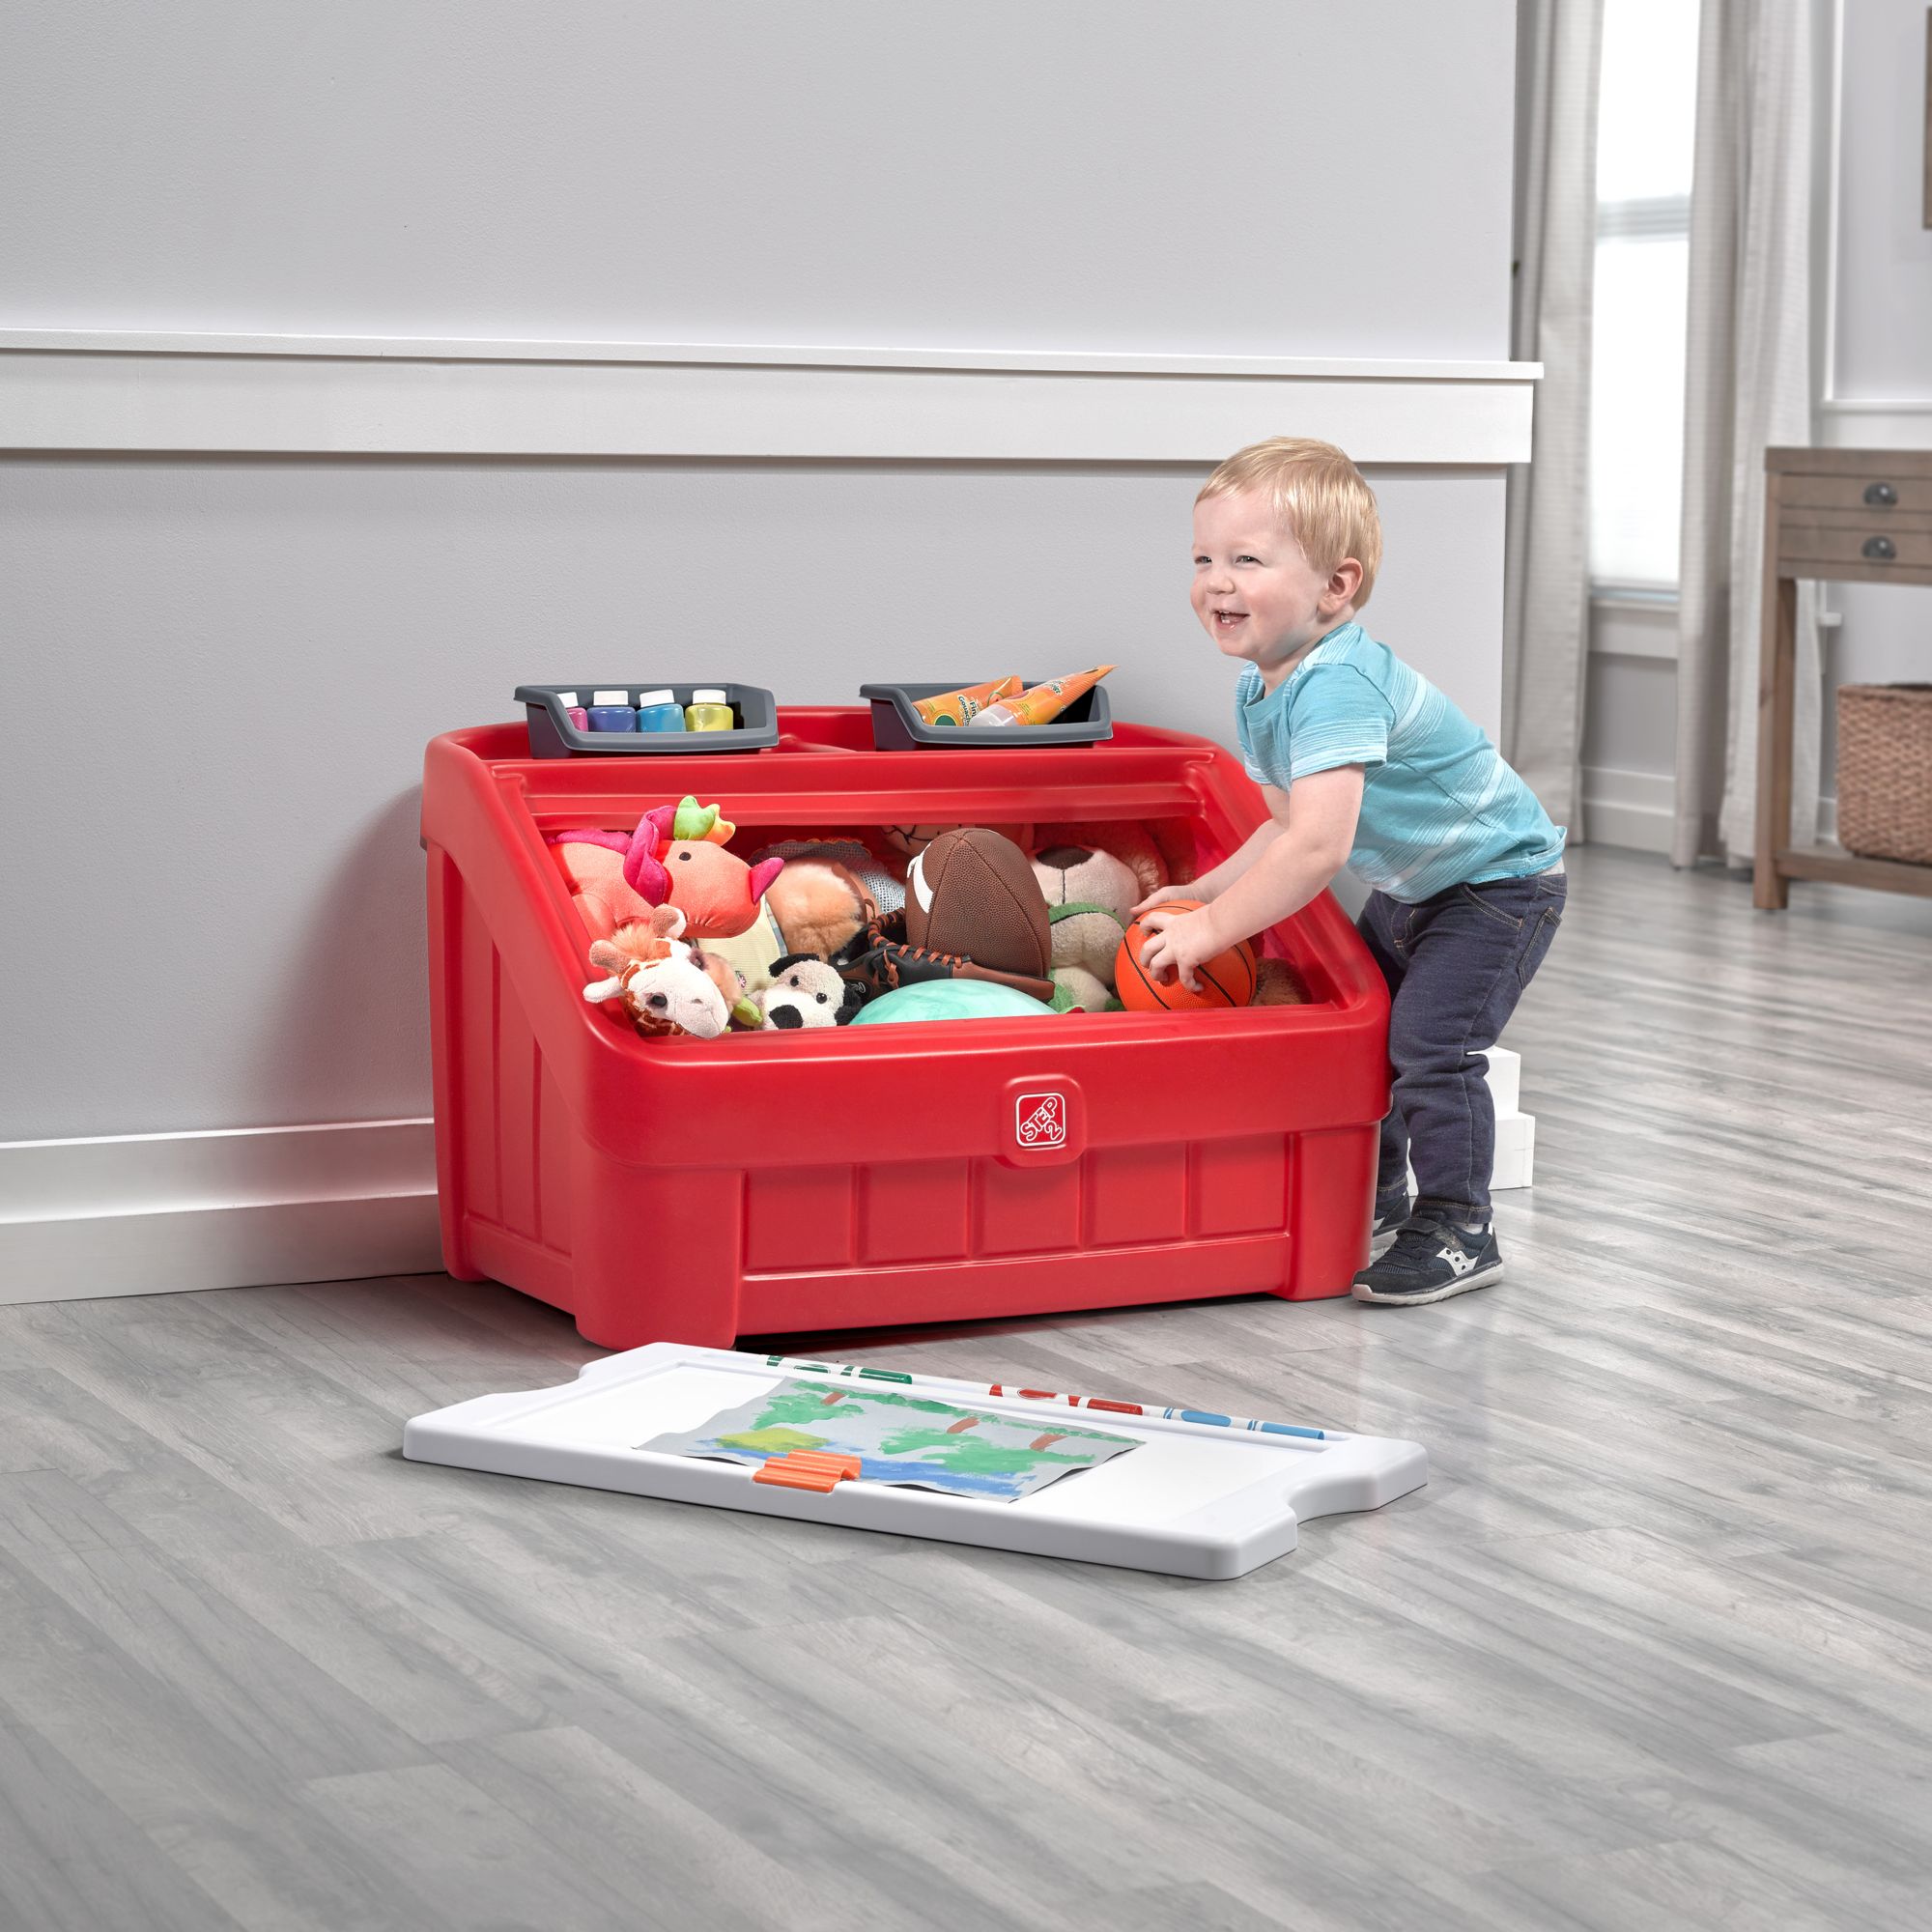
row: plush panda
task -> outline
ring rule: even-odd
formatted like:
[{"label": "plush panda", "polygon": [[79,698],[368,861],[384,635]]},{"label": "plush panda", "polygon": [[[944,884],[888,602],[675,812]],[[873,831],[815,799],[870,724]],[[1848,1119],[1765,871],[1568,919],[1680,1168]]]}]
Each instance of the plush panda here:
[{"label": "plush panda", "polygon": [[867,997],[864,986],[845,980],[832,965],[811,954],[785,954],[771,966],[772,982],[757,993],[755,1001],[763,1015],[762,1030],[791,1030],[848,1024]]}]

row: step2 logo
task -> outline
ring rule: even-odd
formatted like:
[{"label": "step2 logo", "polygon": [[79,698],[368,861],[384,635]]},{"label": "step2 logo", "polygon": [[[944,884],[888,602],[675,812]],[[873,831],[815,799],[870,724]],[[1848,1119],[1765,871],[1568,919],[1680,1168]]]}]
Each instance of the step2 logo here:
[{"label": "step2 logo", "polygon": [[1021,1150],[1041,1151],[1064,1148],[1068,1138],[1068,1113],[1066,1097],[1063,1093],[1048,1091],[1018,1094],[1015,1103],[1015,1138]]}]

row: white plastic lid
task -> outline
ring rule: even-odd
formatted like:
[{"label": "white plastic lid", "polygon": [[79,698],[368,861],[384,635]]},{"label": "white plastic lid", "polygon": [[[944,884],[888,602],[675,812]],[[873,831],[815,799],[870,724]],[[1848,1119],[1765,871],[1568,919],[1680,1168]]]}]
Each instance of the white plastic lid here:
[{"label": "white plastic lid", "polygon": [[592,701],[594,706],[628,706],[630,702],[628,691],[623,689],[600,690],[593,692]]},{"label": "white plastic lid", "polygon": [[555,695],[560,705],[567,710],[579,707],[579,694],[574,691],[558,691]]},{"label": "white plastic lid", "polygon": [[693,692],[691,702],[695,704],[723,704],[727,701],[725,690],[720,689],[697,689]]},{"label": "white plastic lid", "polygon": [[668,689],[640,692],[638,700],[639,709],[659,705],[669,705],[675,702],[673,692]]}]

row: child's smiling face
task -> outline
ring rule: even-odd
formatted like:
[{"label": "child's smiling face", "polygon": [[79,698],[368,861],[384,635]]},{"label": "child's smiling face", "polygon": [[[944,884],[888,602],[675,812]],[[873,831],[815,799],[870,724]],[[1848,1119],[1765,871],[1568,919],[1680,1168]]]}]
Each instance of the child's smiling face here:
[{"label": "child's smiling face", "polygon": [[1346,558],[1324,577],[1310,564],[1294,536],[1278,519],[1270,503],[1256,492],[1238,492],[1206,498],[1195,505],[1192,606],[1204,628],[1224,654],[1253,662],[1271,690],[1312,645],[1352,612],[1351,599],[1362,576],[1359,562]]}]

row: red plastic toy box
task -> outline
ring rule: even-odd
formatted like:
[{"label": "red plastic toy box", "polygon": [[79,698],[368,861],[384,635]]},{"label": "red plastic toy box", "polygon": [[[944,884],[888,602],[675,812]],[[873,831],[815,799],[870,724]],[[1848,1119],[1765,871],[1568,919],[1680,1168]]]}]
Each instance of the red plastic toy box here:
[{"label": "red plastic toy box", "polygon": [[778,748],[745,754],[534,760],[521,724],[453,731],[428,746],[424,788],[437,1152],[444,1264],[461,1280],[494,1278],[571,1312],[586,1340],[619,1350],[662,1339],[728,1348],[737,1337],[1107,1307],[1262,1292],[1295,1299],[1342,1294],[1366,1255],[1378,1127],[1388,1090],[1385,988],[1354,930],[1327,894],[1264,940],[1299,974],[1312,1004],[1203,1012],[930,1022],[645,1041],[585,1000],[587,937],[543,843],[546,833],[592,823],[629,832],[643,810],[692,792],[737,822],[739,850],[788,836],[899,824],[1137,821],[1199,870],[1236,847],[1260,820],[1261,799],[1229,753],[1206,739],[1120,723],[1106,744],[1061,748],[876,752],[862,709],[783,709]]}]

